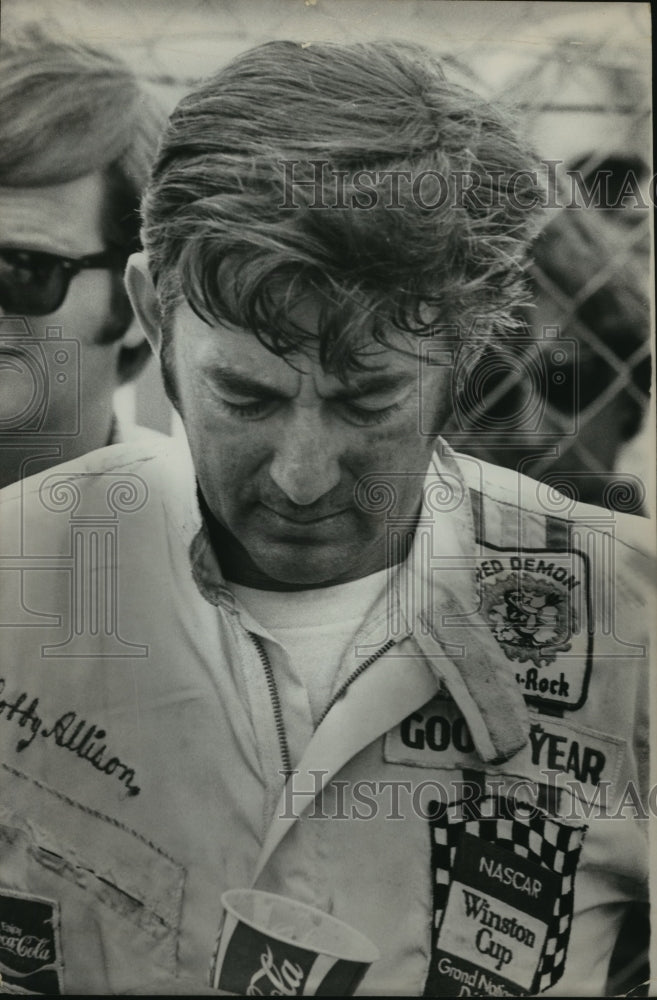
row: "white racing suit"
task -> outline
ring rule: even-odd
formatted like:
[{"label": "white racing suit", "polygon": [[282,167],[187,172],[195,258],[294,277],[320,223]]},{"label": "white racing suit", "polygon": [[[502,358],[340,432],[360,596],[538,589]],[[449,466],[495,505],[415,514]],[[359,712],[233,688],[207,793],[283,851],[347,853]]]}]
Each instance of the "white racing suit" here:
[{"label": "white racing suit", "polygon": [[[267,651],[271,638],[239,607],[224,584],[200,518],[189,454],[171,441],[135,450],[121,444],[17,484],[2,493],[0,567],[0,971],[6,992],[99,994],[163,990],[180,976],[201,986],[212,984],[224,889],[254,885],[316,906],[363,932],[381,952],[358,988],[362,994],[445,995],[601,994],[609,957],[626,905],[646,896],[648,802],[647,561],[638,549],[645,521],[574,503],[514,474],[444,450],[429,469],[412,551],[362,628],[336,679],[332,702],[299,759],[293,759]],[[395,476],[385,490],[365,489],[364,502],[385,510]],[[393,547],[409,527],[390,516],[389,541]]]}]

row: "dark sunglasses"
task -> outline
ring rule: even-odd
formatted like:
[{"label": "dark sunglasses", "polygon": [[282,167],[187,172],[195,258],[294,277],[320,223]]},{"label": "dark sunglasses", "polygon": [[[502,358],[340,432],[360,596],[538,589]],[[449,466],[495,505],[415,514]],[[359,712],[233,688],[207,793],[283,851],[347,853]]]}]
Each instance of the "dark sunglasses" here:
[{"label": "dark sunglasses", "polygon": [[56,311],[65,300],[71,280],[81,271],[87,269],[101,269],[122,270],[127,260],[127,254],[115,248],[77,258],[71,258],[47,252],[0,247],[0,306],[6,314],[34,316],[45,315]]}]

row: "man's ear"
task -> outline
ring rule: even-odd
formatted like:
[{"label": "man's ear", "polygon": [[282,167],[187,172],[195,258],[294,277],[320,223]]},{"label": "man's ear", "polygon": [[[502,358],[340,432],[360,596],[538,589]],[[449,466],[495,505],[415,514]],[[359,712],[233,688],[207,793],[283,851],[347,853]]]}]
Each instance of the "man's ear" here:
[{"label": "man's ear", "polygon": [[160,317],[159,305],[148,267],[146,255],[142,252],[130,255],[125,275],[125,284],[132,307],[140,325],[150,343],[155,354],[159,355],[161,340]]}]

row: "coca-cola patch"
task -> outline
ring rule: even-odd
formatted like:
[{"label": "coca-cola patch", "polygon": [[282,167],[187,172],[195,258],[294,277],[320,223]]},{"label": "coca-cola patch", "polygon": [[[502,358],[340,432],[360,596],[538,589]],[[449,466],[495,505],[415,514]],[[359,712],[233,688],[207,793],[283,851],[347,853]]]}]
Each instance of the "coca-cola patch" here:
[{"label": "coca-cola patch", "polygon": [[0,973],[4,987],[17,987],[19,992],[53,995],[61,995],[63,991],[63,970],[59,937],[59,908],[57,902],[4,890],[0,894]]}]

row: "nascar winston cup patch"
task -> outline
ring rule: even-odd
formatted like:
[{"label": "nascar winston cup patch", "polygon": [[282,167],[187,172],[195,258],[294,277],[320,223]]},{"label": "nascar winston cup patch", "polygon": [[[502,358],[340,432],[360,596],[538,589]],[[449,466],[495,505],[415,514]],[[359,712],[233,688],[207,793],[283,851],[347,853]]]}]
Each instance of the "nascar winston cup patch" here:
[{"label": "nascar winston cup patch", "polygon": [[568,709],[578,708],[585,702],[590,672],[593,638],[590,629],[590,602],[587,559],[575,550],[560,552],[526,549],[522,553],[496,552],[477,566],[477,575],[481,599],[481,613],[506,655],[516,666],[516,678],[527,700],[548,703]]},{"label": "nascar winston cup patch", "polygon": [[58,906],[56,902],[2,890],[0,896],[0,992],[59,995],[63,993],[61,951],[59,944],[59,919]]},{"label": "nascar winston cup patch", "polygon": [[574,880],[586,827],[577,827],[551,819],[543,810],[511,803],[502,797],[483,799],[477,818],[466,818],[466,802],[436,805],[436,816],[430,820],[433,890],[432,952],[424,996],[526,996],[546,990],[561,978],[565,965],[573,911]]}]

